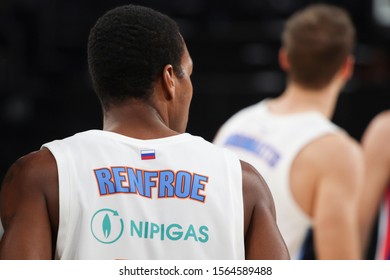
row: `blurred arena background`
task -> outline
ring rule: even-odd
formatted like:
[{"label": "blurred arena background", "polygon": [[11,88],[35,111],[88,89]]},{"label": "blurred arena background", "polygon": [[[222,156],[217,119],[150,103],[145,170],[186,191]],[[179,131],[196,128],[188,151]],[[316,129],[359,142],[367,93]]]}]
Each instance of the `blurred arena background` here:
[{"label": "blurred arena background", "polygon": [[227,118],[240,109],[265,98],[279,95],[285,86],[284,75],[278,66],[277,55],[280,44],[280,34],[285,20],[290,14],[308,4],[316,2],[332,3],[346,8],[350,13],[357,29],[356,66],[354,76],[340,97],[333,120],[359,141],[366,126],[373,116],[390,106],[390,0],[357,0],[319,1],[297,0],[239,0],[235,1],[193,0],[172,0],[168,1],[154,0],[135,1],[71,0],[0,0],[0,128],[2,149],[0,164],[0,180],[2,180],[8,167],[19,157],[31,151],[39,149],[42,143],[68,136],[82,130],[101,128],[102,118],[99,104],[93,93],[87,69],[86,46],[89,31],[99,16],[113,7],[130,3],[148,6],[168,14],[178,22],[194,62],[193,84],[194,94],[187,132],[212,140],[218,128]]}]

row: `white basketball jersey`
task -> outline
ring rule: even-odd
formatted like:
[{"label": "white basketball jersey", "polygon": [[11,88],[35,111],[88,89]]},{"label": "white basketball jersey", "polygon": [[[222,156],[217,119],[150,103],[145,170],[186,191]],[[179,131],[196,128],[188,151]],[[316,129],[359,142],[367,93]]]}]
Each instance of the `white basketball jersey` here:
[{"label": "white basketball jersey", "polygon": [[199,137],[186,134],[151,140],[134,139],[115,133],[97,130],[90,130],[65,139],[52,142],[42,145],[51,151],[58,165],[60,216],[56,253],[58,259],[245,259],[244,245],[242,179],[241,165],[236,155],[229,151],[216,146]]},{"label": "white basketball jersey", "polygon": [[266,181],[270,189],[274,199],[277,217],[277,224],[289,250],[291,258],[296,259],[302,258],[305,240],[311,228],[311,220],[299,207],[291,194],[289,178],[292,162],[300,150],[311,141],[328,133],[332,133],[339,129],[319,113],[315,112],[309,112],[285,115],[272,114],[267,107],[267,99],[259,103],[244,109],[237,113],[222,126],[214,140],[215,144],[227,147],[237,153],[240,158],[250,163],[259,171]]}]

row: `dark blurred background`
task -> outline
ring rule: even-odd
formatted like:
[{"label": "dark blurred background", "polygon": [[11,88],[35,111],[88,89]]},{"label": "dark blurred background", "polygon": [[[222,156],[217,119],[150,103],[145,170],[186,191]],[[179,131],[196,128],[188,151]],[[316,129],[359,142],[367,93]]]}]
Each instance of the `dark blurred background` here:
[{"label": "dark blurred background", "polygon": [[[99,103],[92,90],[87,68],[86,49],[88,33],[98,17],[111,8],[128,3],[140,4],[154,8],[169,15],[178,22],[194,62],[193,84],[194,94],[187,132],[212,140],[220,125],[236,111],[262,99],[279,95],[285,86],[285,78],[276,61],[284,21],[296,10],[316,1],[294,0],[247,0],[233,1],[187,0],[104,1],[98,0],[0,0],[0,127],[2,150],[0,160],[0,181],[8,168],[20,156],[37,149],[45,142],[66,137],[82,130],[101,128],[102,120]],[[390,0],[339,0],[322,2],[336,4],[349,10],[357,30],[356,63],[355,74],[340,97],[333,120],[359,141],[368,122],[379,112],[390,107]]]}]

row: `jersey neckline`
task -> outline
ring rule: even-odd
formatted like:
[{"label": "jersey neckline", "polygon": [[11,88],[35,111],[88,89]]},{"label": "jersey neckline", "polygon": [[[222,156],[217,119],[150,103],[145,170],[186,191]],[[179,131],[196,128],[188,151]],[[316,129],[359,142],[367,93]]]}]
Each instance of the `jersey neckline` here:
[{"label": "jersey neckline", "polygon": [[171,136],[164,137],[160,138],[150,139],[140,139],[131,137],[121,134],[114,132],[103,130],[96,129],[92,129],[85,132],[92,134],[95,134],[101,136],[107,137],[114,138],[119,140],[128,142],[128,141],[141,143],[158,144],[170,143],[170,144],[178,142],[186,141],[190,139],[192,135],[188,133],[183,133]]}]

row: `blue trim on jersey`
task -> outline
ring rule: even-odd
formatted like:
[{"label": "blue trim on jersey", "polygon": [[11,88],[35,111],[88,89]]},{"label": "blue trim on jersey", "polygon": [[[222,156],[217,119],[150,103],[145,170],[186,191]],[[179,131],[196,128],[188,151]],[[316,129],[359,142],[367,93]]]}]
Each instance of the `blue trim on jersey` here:
[{"label": "blue trim on jersey", "polygon": [[281,156],[279,152],[273,147],[269,144],[254,138],[239,134],[235,134],[228,137],[223,145],[228,146],[228,145],[240,148],[254,154],[266,162],[270,167],[274,167],[278,162]]}]

